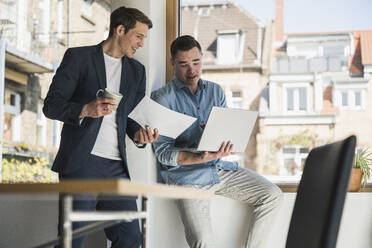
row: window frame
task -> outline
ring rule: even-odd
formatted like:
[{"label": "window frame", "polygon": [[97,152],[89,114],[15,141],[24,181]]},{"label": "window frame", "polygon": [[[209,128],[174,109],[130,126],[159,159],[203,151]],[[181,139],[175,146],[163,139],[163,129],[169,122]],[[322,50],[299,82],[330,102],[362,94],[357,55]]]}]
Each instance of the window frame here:
[{"label": "window frame", "polygon": [[[293,177],[300,176],[302,173],[303,168],[301,168],[302,166],[302,159],[306,159],[310,151],[310,149],[311,148],[300,145],[288,144],[289,145],[285,145],[280,148],[280,170],[279,175],[282,176],[289,177]],[[290,159],[293,158],[298,168],[297,169],[302,172],[294,175],[288,175],[284,174],[285,170],[286,170],[285,165],[285,159]],[[294,156],[293,156],[290,154],[286,154],[282,151],[286,148],[294,148],[295,150]],[[303,148],[307,148],[309,152],[305,153],[300,153],[300,149]]]},{"label": "window frame", "polygon": [[[306,113],[310,112],[310,83],[308,82],[301,82],[297,83],[283,83],[282,86],[283,89],[282,94],[283,98],[282,102],[283,110],[286,114],[297,114]],[[290,87],[296,89],[294,96],[294,109],[292,110],[288,110],[288,103],[287,105],[288,96],[287,91]],[[300,97],[299,88],[305,88],[306,90],[306,110],[300,110]],[[296,94],[298,99],[296,101]]]},{"label": "window frame", "polygon": [[4,102],[4,113],[8,113],[14,116],[11,123],[12,127],[12,141],[17,142],[21,141],[21,125],[22,121],[21,116],[21,94],[12,90],[8,89],[4,89],[7,91],[12,95],[15,95],[15,105],[5,104]]},{"label": "window frame", "polygon": [[[336,92],[337,106],[342,110],[361,110],[365,109],[366,95],[365,89],[361,88],[344,88],[340,89],[337,89]],[[356,94],[360,92],[360,105],[356,105]],[[343,105],[343,95],[346,94],[347,96],[347,105]]]}]

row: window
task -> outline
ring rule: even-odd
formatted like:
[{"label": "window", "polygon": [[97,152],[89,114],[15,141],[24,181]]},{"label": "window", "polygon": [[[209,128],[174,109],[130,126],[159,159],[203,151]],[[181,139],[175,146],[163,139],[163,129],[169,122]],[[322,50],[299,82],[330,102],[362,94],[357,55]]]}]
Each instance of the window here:
[{"label": "window", "polygon": [[58,39],[62,39],[63,38],[62,34],[63,30],[63,0],[58,0],[57,7],[57,14],[58,18],[57,21],[57,37]]},{"label": "window", "polygon": [[198,15],[201,16],[209,16],[210,12],[210,8],[208,7],[203,7],[199,9]]},{"label": "window", "polygon": [[341,93],[342,97],[342,106],[348,106],[349,105],[348,102],[348,92],[343,92]]},{"label": "window", "polygon": [[[183,0],[178,9],[180,16],[179,23],[170,23],[180,28],[180,35],[190,35],[199,34],[197,38],[203,50],[203,67],[202,78],[217,83],[225,90],[226,102],[230,108],[241,107],[259,111],[257,127],[252,133],[249,148],[242,156],[244,161],[240,165],[255,170],[273,180],[282,182],[298,180],[308,152],[315,147],[340,140],[350,133],[357,134],[359,143],[372,148],[372,139],[368,139],[369,123],[364,121],[349,119],[372,115],[371,108],[367,107],[371,80],[368,74],[350,76],[348,69],[349,62],[354,58],[350,55],[359,54],[356,48],[358,46],[357,33],[351,31],[323,32],[320,28],[311,32],[303,32],[304,25],[298,23],[298,29],[281,37],[271,37],[270,33],[271,25],[255,21],[260,19],[260,13],[252,8],[232,4],[228,1]],[[364,110],[355,115],[342,114],[343,110]],[[353,121],[357,121],[359,125],[350,125]],[[275,0],[270,7],[275,10]],[[286,23],[281,29],[286,31]],[[262,28],[262,35],[258,30]],[[258,60],[262,63],[253,63]],[[335,21],[340,22],[342,18]],[[277,38],[282,40],[277,42]]]},{"label": "window", "polygon": [[287,111],[307,111],[307,88],[305,87],[285,87],[286,110]]},{"label": "window", "polygon": [[355,106],[361,106],[361,92],[360,91],[356,91],[355,94]]},{"label": "window", "polygon": [[359,89],[352,89],[348,90],[343,90],[339,92],[339,103],[342,109],[346,110],[350,109],[355,110],[364,108],[363,107],[363,90]]},{"label": "window", "polygon": [[309,152],[309,148],[300,146],[298,145],[289,145],[291,146],[286,146],[282,147],[282,158],[280,171],[280,175],[285,176],[297,176],[301,175],[304,167],[305,162]]},{"label": "window", "polygon": [[288,50],[288,55],[291,56],[299,56],[310,57],[314,57],[318,56],[319,52],[319,48],[318,44],[314,43],[307,43],[303,44],[297,44],[289,45]]},{"label": "window", "polygon": [[94,1],[92,0],[81,0],[80,10],[82,15],[89,18],[92,17],[92,5]]},{"label": "window", "polygon": [[323,51],[325,57],[343,57],[345,53],[345,47],[340,45],[336,45],[332,46],[324,46]]},{"label": "window", "polygon": [[217,43],[217,63],[220,64],[235,64],[241,62],[241,58],[240,54],[241,54],[240,44],[242,44],[241,40],[243,36],[240,34],[242,33],[237,30],[235,30],[230,31],[220,31],[218,32]]},{"label": "window", "polygon": [[233,90],[231,93],[231,99],[229,104],[228,104],[230,108],[239,108],[239,109],[243,108],[243,104],[242,93],[240,90]]},{"label": "window", "polygon": [[59,147],[60,141],[60,131],[61,133],[60,126],[60,122],[56,120],[53,120],[53,146],[57,148]]},{"label": "window", "polygon": [[46,125],[47,123],[46,118],[43,113],[42,110],[43,103],[40,101],[38,105],[37,118],[37,141],[38,145],[45,146],[47,145],[46,140]]},{"label": "window", "polygon": [[39,29],[38,33],[40,34],[39,36],[39,40],[43,43],[46,44],[50,43],[49,42],[50,33],[49,35],[50,29],[50,1],[48,0],[40,0],[39,2],[40,16],[39,25]]},{"label": "window", "polygon": [[19,94],[15,92],[5,89],[4,100],[4,124],[3,131],[4,139],[7,140],[11,141],[18,142],[20,141],[21,121],[20,110],[21,106],[20,105],[21,99]]}]

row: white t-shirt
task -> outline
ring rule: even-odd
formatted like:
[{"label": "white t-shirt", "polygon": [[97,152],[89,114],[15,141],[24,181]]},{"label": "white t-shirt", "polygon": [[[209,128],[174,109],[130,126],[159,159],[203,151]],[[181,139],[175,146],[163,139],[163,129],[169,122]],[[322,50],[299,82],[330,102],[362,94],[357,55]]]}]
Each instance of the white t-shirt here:
[{"label": "white t-shirt", "polygon": [[[116,160],[122,160],[119,149],[118,142],[118,138],[116,118],[116,111],[112,111],[112,113],[103,117],[103,120],[94,146],[91,153],[97,156],[109,159]],[[108,55],[104,53],[104,60],[105,64],[106,74],[107,89],[108,89],[114,92],[119,92],[120,86],[122,66],[121,58],[115,58]]]}]

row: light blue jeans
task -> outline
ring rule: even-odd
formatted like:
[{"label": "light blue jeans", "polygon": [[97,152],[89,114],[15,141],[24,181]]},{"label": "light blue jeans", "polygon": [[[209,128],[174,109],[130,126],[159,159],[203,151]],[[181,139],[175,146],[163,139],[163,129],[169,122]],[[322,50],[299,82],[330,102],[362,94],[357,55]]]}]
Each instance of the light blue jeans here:
[{"label": "light blue jeans", "polygon": [[[202,189],[214,191],[216,195],[220,195],[249,204],[253,207],[253,218],[250,222],[250,226],[247,226],[248,230],[248,235],[245,248],[263,248],[271,227],[281,204],[284,195],[278,187],[253,171],[249,169],[239,167],[237,171],[227,171],[221,170],[218,172],[220,180],[218,184],[202,186],[188,185],[182,185],[188,187],[194,187]],[[180,212],[181,218],[184,225],[186,238],[187,242],[191,248],[214,248],[218,247],[215,243],[211,224],[210,211],[210,200],[192,200],[185,199],[175,201]]]}]

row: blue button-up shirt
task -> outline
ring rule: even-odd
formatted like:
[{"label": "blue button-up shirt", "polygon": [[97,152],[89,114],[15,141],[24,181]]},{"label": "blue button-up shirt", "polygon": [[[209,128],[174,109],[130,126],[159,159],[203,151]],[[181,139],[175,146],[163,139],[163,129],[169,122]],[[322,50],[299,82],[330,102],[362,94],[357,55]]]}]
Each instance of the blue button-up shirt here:
[{"label": "blue button-up shirt", "polygon": [[199,81],[199,86],[195,94],[184,84],[174,77],[170,83],[158,90],[152,93],[152,99],[164,106],[172,110],[197,118],[193,124],[175,139],[160,135],[158,139],[152,145],[160,167],[160,173],[165,183],[170,183],[202,185],[215,184],[219,182],[217,169],[230,170],[237,170],[237,162],[224,161],[219,159],[200,164],[184,165],[181,166],[177,164],[179,151],[171,150],[175,147],[190,148],[197,147],[210,112],[213,106],[226,107],[226,102],[224,93],[221,87],[217,84],[201,79]]}]

